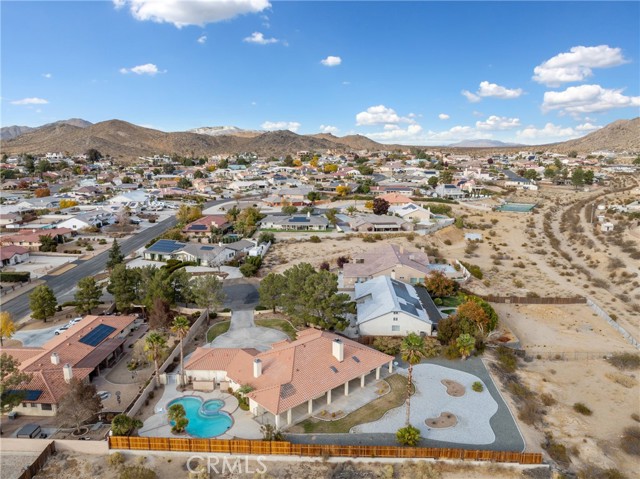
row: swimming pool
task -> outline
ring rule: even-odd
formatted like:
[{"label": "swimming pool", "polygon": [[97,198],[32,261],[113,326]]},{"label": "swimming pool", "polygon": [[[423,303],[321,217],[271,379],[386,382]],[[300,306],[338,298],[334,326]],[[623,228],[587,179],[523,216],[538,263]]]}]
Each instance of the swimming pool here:
[{"label": "swimming pool", "polygon": [[204,401],[199,397],[193,397],[189,396],[176,399],[172,401],[168,404],[167,409],[174,404],[182,404],[185,409],[186,416],[189,421],[185,431],[190,435],[197,438],[210,438],[218,436],[225,433],[233,424],[233,419],[229,414],[220,410],[225,404],[223,400],[216,399]]},{"label": "swimming pool", "polygon": [[514,203],[505,203],[497,208],[498,211],[509,212],[528,212],[532,211],[536,204]]}]

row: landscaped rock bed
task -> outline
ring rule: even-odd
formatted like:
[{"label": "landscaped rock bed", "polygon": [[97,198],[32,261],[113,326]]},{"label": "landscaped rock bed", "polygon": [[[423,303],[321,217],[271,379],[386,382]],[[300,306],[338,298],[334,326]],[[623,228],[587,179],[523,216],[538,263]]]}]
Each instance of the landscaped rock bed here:
[{"label": "landscaped rock bed", "polygon": [[465,393],[465,387],[461,384],[455,381],[447,379],[444,379],[440,381],[447,389],[447,394],[453,397],[462,397]]},{"label": "landscaped rock bed", "polygon": [[442,429],[451,427],[456,426],[458,422],[457,417],[453,414],[449,412],[442,412],[439,417],[435,418],[428,418],[425,420],[425,424],[430,427],[435,428]]}]

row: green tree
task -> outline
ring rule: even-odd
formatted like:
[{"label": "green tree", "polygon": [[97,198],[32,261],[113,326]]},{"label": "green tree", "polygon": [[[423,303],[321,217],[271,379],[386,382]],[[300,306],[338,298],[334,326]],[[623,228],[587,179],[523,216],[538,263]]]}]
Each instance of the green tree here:
[{"label": "green tree", "polygon": [[638,156],[633,160],[632,164],[635,165],[640,165],[640,155]]},{"label": "green tree", "polygon": [[257,224],[264,216],[257,207],[250,206],[242,210],[238,215],[234,225],[234,230],[239,233],[243,235],[247,235],[254,230]]},{"label": "green tree", "polygon": [[430,176],[428,180],[428,185],[434,188],[437,186],[438,182],[438,177],[436,176]]},{"label": "green tree", "polygon": [[102,288],[98,286],[95,280],[92,276],[91,276],[80,279],[77,286],[77,290],[75,294],[76,308],[77,312],[82,315],[87,314],[91,314],[92,309],[96,307],[100,304],[100,298],[102,295]]},{"label": "green tree", "polygon": [[378,197],[373,200],[373,213],[376,215],[386,215],[388,212],[390,205],[388,201],[382,198]]},{"label": "green tree", "polygon": [[471,336],[471,335],[467,333],[462,333],[456,340],[456,345],[463,359],[469,356],[473,350],[475,346],[475,338]]},{"label": "green tree", "polygon": [[265,307],[272,309],[273,313],[276,313],[276,308],[281,305],[281,300],[285,292],[286,284],[287,284],[284,276],[279,274],[269,273],[260,283],[259,288],[260,304]]},{"label": "green tree", "polygon": [[180,362],[181,380],[181,384],[184,385],[185,383],[184,358],[184,353],[183,342],[190,329],[191,325],[188,319],[184,316],[181,315],[176,317],[173,321],[171,325],[171,331],[179,338],[180,354]]},{"label": "green tree", "polygon": [[102,158],[102,154],[96,149],[95,148],[91,148],[85,152],[86,158],[88,163],[94,163],[98,161]]},{"label": "green tree", "polygon": [[29,300],[30,308],[32,312],[32,319],[42,320],[46,323],[47,318],[54,316],[58,303],[52,289],[45,284],[36,287],[30,295]]},{"label": "green tree", "polygon": [[69,384],[68,390],[61,400],[59,401],[57,418],[62,425],[73,425],[77,431],[85,420],[90,418],[102,410],[102,404],[100,399],[97,395],[97,391],[95,385],[83,381],[76,378],[72,378]]},{"label": "green tree", "polygon": [[225,296],[222,282],[214,275],[202,275],[195,278],[192,283],[192,290],[196,304],[200,307],[206,309],[207,319],[209,319],[211,311],[215,312],[217,308],[224,302]]},{"label": "green tree", "polygon": [[273,244],[275,241],[275,237],[274,233],[268,232],[261,232],[259,236],[258,243],[259,244],[265,243],[269,243],[269,242]]},{"label": "green tree", "polygon": [[313,203],[311,204],[313,204],[321,199],[321,195],[320,193],[315,191],[312,191],[307,194],[307,199]]},{"label": "green tree", "polygon": [[173,272],[169,277],[169,283],[170,287],[173,291],[173,303],[184,303],[187,305],[193,302],[194,298],[191,281],[192,277],[186,270],[186,268],[182,267]]},{"label": "green tree", "polygon": [[524,174],[524,178],[534,181],[539,179],[537,171],[533,169],[527,169]]},{"label": "green tree", "polygon": [[456,314],[459,318],[463,318],[472,322],[476,327],[480,334],[484,335],[486,329],[489,325],[489,317],[481,305],[473,301],[467,301],[458,307]]},{"label": "green tree", "polygon": [[172,429],[171,429],[174,434],[179,434],[183,433],[188,425],[189,421],[186,417],[186,412],[182,404],[174,404],[169,407],[168,413],[168,417],[172,425]]},{"label": "green tree", "polygon": [[111,249],[109,251],[108,259],[106,265],[107,269],[111,271],[117,265],[123,263],[124,257],[120,249],[120,247],[116,239],[114,239],[112,245]]},{"label": "green tree", "polygon": [[396,432],[396,438],[399,444],[407,446],[414,447],[418,444],[421,438],[420,431],[416,428],[410,425],[403,427]]},{"label": "green tree", "polygon": [[158,331],[150,331],[145,340],[145,351],[147,352],[148,358],[154,362],[156,387],[160,387],[159,370],[159,361],[163,358],[167,348],[167,340],[165,336]]},{"label": "green tree", "polygon": [[0,410],[2,414],[9,413],[12,409],[20,404],[24,398],[25,392],[18,389],[27,385],[32,378],[30,374],[24,373],[19,370],[19,361],[4,352],[0,356]]},{"label": "green tree", "polygon": [[406,417],[405,422],[406,426],[410,426],[410,400],[413,386],[412,379],[413,366],[421,362],[426,355],[426,352],[424,338],[414,333],[410,333],[402,341],[400,349],[402,359],[409,364],[408,371],[406,406]]},{"label": "green tree", "polygon": [[570,158],[577,158],[578,154],[578,152],[574,150],[572,150],[566,155]]},{"label": "green tree", "polygon": [[57,250],[58,243],[55,238],[50,235],[40,235],[39,238],[40,245],[39,247],[39,251],[44,252],[56,252]]},{"label": "green tree", "polygon": [[557,171],[554,167],[546,167],[544,171],[544,174],[545,178],[548,178],[552,180],[556,177]]},{"label": "green tree", "polygon": [[3,339],[10,339],[16,331],[16,327],[11,317],[11,315],[8,311],[0,312],[0,347],[3,347]]},{"label": "green tree", "polygon": [[585,180],[585,174],[584,170],[580,167],[577,167],[573,172],[571,176],[571,181],[575,188],[576,189],[580,188],[580,187],[584,186]]},{"label": "green tree", "polygon": [[139,420],[126,415],[125,413],[121,413],[114,417],[111,423],[111,430],[113,436],[127,436],[136,429],[142,427],[143,423]]},{"label": "green tree", "polygon": [[127,269],[125,264],[121,263],[115,266],[111,271],[110,280],[107,291],[114,296],[114,300],[118,311],[125,311],[131,308],[138,298],[138,287],[140,283],[140,277],[139,270],[135,269]]},{"label": "green tree", "polygon": [[298,212],[298,208],[296,206],[292,206],[291,205],[287,206],[283,206],[281,209],[281,212],[286,215],[292,215]]},{"label": "green tree", "polygon": [[584,174],[584,183],[588,185],[592,185],[594,181],[594,174],[593,170],[586,170]]},{"label": "green tree", "polygon": [[337,215],[338,212],[336,208],[331,208],[326,211],[325,215],[330,223],[335,226],[338,220]]},{"label": "green tree", "polygon": [[155,297],[151,297],[151,305],[149,309],[149,324],[150,328],[158,329],[161,328],[163,329],[167,327],[169,322],[171,313],[170,304],[167,300],[157,296]]},{"label": "green tree", "polygon": [[443,170],[440,172],[439,179],[439,183],[444,184],[451,184],[453,181],[453,172],[454,171],[446,169],[448,170]]},{"label": "green tree", "polygon": [[183,177],[178,181],[177,186],[178,188],[187,189],[191,188],[193,186],[191,181],[188,179],[184,177]]}]

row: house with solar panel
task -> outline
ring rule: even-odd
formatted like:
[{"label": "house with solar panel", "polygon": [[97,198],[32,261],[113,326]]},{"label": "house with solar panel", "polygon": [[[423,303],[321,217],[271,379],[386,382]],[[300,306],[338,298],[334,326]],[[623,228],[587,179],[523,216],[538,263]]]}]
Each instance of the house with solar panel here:
[{"label": "house with solar panel", "polygon": [[411,333],[427,336],[435,334],[438,323],[442,316],[426,289],[422,287],[416,287],[396,280],[388,276],[380,276],[363,283],[356,283],[354,300],[357,308],[357,330],[360,336],[405,336]]},{"label": "house with solar panel", "polygon": [[224,245],[203,244],[195,243],[186,243],[173,240],[161,239],[156,242],[148,248],[144,250],[143,255],[144,259],[152,261],[160,261],[165,262],[171,259],[176,259],[182,261],[194,262],[202,266],[219,266],[233,259],[236,255],[236,251]]},{"label": "house with solar panel", "polygon": [[18,392],[23,395],[23,400],[13,411],[20,415],[39,416],[55,416],[59,402],[67,392],[72,378],[76,378],[81,381],[90,382],[101,374],[104,369],[114,366],[123,356],[127,337],[136,325],[137,316],[88,316],[45,343],[42,347],[10,348],[3,348],[2,352],[12,357],[19,362],[19,370],[31,375],[31,380],[13,392]]},{"label": "house with solar panel", "polygon": [[293,215],[289,216],[285,215],[270,215],[261,220],[259,224],[262,229],[269,229],[287,231],[326,231],[330,229],[330,224],[326,217],[318,215],[312,215],[309,213],[306,215]]}]

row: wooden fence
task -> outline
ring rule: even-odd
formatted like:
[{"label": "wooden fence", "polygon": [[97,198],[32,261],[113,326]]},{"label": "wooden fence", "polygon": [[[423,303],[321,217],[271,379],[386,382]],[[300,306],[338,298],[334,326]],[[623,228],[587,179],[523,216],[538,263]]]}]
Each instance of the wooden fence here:
[{"label": "wooden fence", "polygon": [[518,463],[526,465],[542,464],[542,455],[538,453],[440,448],[384,446],[352,446],[305,444],[296,444],[285,441],[234,440],[174,438],[142,437],[125,437],[115,436],[109,438],[109,449],[165,451],[203,453],[304,456],[313,457],[350,457],[436,459],[455,459],[512,463]]},{"label": "wooden fence", "polygon": [[499,296],[489,295],[487,296],[482,296],[482,298],[489,302],[499,303],[522,304],[554,304],[558,305],[567,304],[586,304],[588,300],[584,297],[527,297],[505,296]]},{"label": "wooden fence", "polygon": [[31,479],[37,475],[43,467],[47,461],[50,455],[55,452],[55,445],[52,440],[30,466],[26,467],[18,478],[19,479]]}]

